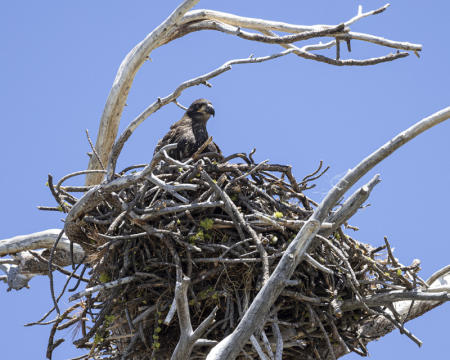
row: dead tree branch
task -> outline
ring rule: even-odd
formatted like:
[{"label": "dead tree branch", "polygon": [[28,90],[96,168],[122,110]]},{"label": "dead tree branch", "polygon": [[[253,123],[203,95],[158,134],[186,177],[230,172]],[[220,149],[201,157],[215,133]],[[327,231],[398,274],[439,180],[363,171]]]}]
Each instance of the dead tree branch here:
[{"label": "dead tree branch", "polygon": [[[381,46],[402,50],[418,52],[422,49],[422,45],[394,41],[368,34],[350,32],[348,27],[358,21],[368,16],[379,14],[385,11],[388,5],[365,13],[359,8],[356,16],[339,25],[318,25],[308,26],[246,17],[210,10],[190,10],[199,0],[185,0],[167,19],[153,31],[127,55],[120,66],[104,109],[99,128],[95,149],[98,156],[91,157],[88,169],[95,170],[100,168],[100,161],[108,164],[108,179],[111,180],[112,172],[124,142],[128,139],[135,127],[152,113],[171,102],[176,101],[179,94],[184,88],[177,88],[181,91],[160,99],[145,110],[133,121],[119,139],[115,141],[122,112],[130,89],[136,73],[154,49],[175,39],[192,32],[204,30],[214,30],[222,32],[251,41],[279,44],[289,48],[297,55],[303,58],[340,66],[361,66],[372,65],[405,57],[409,53],[402,52],[387,55],[382,57],[362,60],[349,59],[345,60],[334,59],[321,55],[312,53],[311,51],[332,47],[340,40],[345,41],[349,44],[351,40],[366,41]],[[288,44],[295,42],[324,37],[336,37],[334,41],[325,45],[316,45],[300,48]],[[94,185],[99,183],[103,177],[101,173],[88,173],[86,180],[86,185]],[[245,28],[262,32],[263,35],[245,31]],[[278,31],[294,35],[276,35],[271,31]],[[182,83],[187,87],[199,84],[200,82],[190,85]],[[215,76],[227,70],[223,69]]]},{"label": "dead tree branch", "polygon": [[[49,253],[61,231],[60,229],[50,229],[26,235],[16,236],[8,239],[0,240],[0,256],[10,255],[13,257],[0,263],[0,268],[6,275],[6,279],[10,289],[20,290],[24,287],[28,287],[28,283],[35,275],[44,275],[48,274],[48,265],[43,263],[27,251],[38,249],[46,249],[40,250],[35,254],[42,256],[49,257]],[[54,260],[56,265],[64,267],[70,265],[73,257],[75,263],[80,263],[86,255],[83,249],[79,244],[73,244],[72,253],[69,239],[64,234],[58,243],[54,256]]]},{"label": "dead tree branch", "polygon": [[[95,148],[102,162],[106,164],[113,144],[116,137],[121,116],[130,89],[135,76],[139,69],[146,60],[151,51],[160,46],[164,38],[168,36],[177,25],[185,13],[198,3],[200,0],[186,0],[181,3],[167,19],[156,28],[141,42],[132,49],[121,63],[107,100],[100,123]],[[86,185],[94,185],[99,183],[102,177],[98,175],[89,174],[86,179]],[[90,170],[99,168],[99,164],[97,158],[93,156],[90,160],[88,168]]]},{"label": "dead tree branch", "polygon": [[[270,164],[266,161],[256,164],[252,156],[239,153],[225,159],[240,157],[245,164],[217,163],[198,153],[184,163],[167,155],[177,144],[164,146],[147,165],[131,166],[116,175],[116,163],[126,142],[142,122],[161,108],[177,100],[184,90],[197,85],[211,86],[208,81],[232,69],[232,65],[265,62],[293,53],[302,58],[339,66],[366,66],[396,60],[421,51],[423,46],[350,31],[350,26],[364,18],[384,12],[388,5],[364,13],[360,6],[355,16],[337,25],[300,25],[246,17],[210,10],[190,10],[199,0],[184,0],[172,14],[130,51],[119,67],[104,109],[88,169],[64,176],[55,186],[49,176],[49,189],[66,215],[64,231],[53,229],[0,241],[0,256],[11,256],[0,260],[1,280],[8,282],[9,289],[21,289],[36,274],[49,274],[54,307],[37,324],[41,324],[55,308],[58,313],[50,335],[47,356],[63,341],[53,339],[56,332],[80,321],[83,336],[73,344],[91,349],[87,357],[131,358],[142,349],[143,356],[158,353],[160,325],[169,333],[175,328],[176,340],[166,345],[173,360],[188,360],[194,352],[209,360],[231,360],[243,354],[248,358],[281,359],[285,350],[294,347],[292,331],[301,333],[314,349],[317,358],[328,356],[335,360],[351,350],[364,352],[366,342],[397,328],[419,344],[419,340],[404,327],[404,323],[450,299],[450,267],[435,272],[426,283],[417,274],[419,261],[405,267],[394,259],[389,243],[375,249],[368,246],[362,250],[355,241],[343,234],[341,227],[364,203],[380,180],[378,174],[357,190],[334,212],[336,205],[351,187],[375,166],[408,141],[450,117],[450,108],[446,108],[422,120],[396,136],[350,170],[328,193],[319,205],[302,193],[321,168],[297,183],[289,166]],[[116,141],[119,122],[135,75],[153,50],[178,38],[200,30],[213,30],[246,40],[281,46],[286,49],[273,55],[230,60],[214,70],[182,83],[166,96],[156,100],[133,119]],[[351,41],[363,41],[398,51],[383,56],[363,59],[343,58],[342,41],[351,52]],[[338,325],[345,312],[361,317],[357,337],[361,343],[355,350]],[[58,302],[72,277],[79,280],[71,291],[75,291],[81,281],[88,281],[88,287],[68,298],[79,302],[64,312],[59,313]],[[69,277],[59,297],[54,294],[52,273],[56,269]],[[83,174],[87,174],[85,187],[61,187],[65,180]],[[303,322],[286,320],[282,314],[303,305]],[[385,248],[389,251],[386,263],[376,261],[373,253]],[[321,288],[310,284],[306,292],[301,279],[316,276]],[[333,48],[337,50],[333,58],[315,52]],[[343,300],[339,293],[340,285],[351,295]],[[92,269],[89,280],[82,276],[89,265]],[[140,172],[129,175],[126,171],[143,166]],[[75,308],[84,309],[79,315],[69,317]],[[85,192],[79,200],[69,191]],[[176,310],[179,327],[172,322]],[[311,328],[303,332],[306,318]],[[84,268],[79,276],[75,273],[83,263]],[[74,268],[72,272],[62,268],[71,264]],[[267,172],[281,172],[280,178]],[[359,256],[352,266],[349,259]]]},{"label": "dead tree branch", "polygon": [[294,270],[303,259],[307,251],[310,247],[322,223],[340,198],[344,195],[347,190],[376,165],[400,147],[418,135],[430,128],[450,118],[450,106],[420,121],[399,134],[363,160],[354,168],[348,171],[346,175],[332,188],[322,201],[319,206],[291,243],[267,282],[259,292],[233,332],[213,348],[208,355],[207,360],[230,360],[236,358],[243,346],[254,332],[260,329],[271,307],[285,286],[286,282],[291,276]]}]

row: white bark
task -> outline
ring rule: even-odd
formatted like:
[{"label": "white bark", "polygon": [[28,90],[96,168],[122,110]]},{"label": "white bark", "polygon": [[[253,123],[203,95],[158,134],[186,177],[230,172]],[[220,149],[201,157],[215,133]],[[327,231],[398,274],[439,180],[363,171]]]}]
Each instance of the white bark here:
[{"label": "white bark", "polygon": [[[25,235],[21,235],[6,239],[0,240],[0,256],[9,255],[28,250],[47,248],[52,248],[55,241],[62,229],[50,229]],[[64,250],[62,251],[70,252],[70,242],[67,237],[63,235],[58,244],[57,249]],[[84,252],[80,245],[76,244],[73,244],[74,253],[84,256]]]},{"label": "white bark", "polygon": [[[439,301],[413,301],[408,300],[406,301],[400,301],[394,304],[395,309],[402,320],[408,321],[418,317],[443,303]],[[394,330],[396,328],[385,318],[380,316],[377,320],[367,324],[361,329],[361,336],[363,337],[378,338],[383,336]],[[449,265],[437,272],[439,276],[430,278],[427,282],[429,286],[428,291],[444,287],[447,287],[447,293],[449,293],[450,281],[450,265]]]},{"label": "white bark", "polygon": [[[121,63],[106,103],[100,123],[95,149],[102,163],[106,164],[111,154],[116,137],[120,120],[127,97],[136,73],[154,49],[190,32],[209,29],[221,31],[250,40],[277,43],[283,40],[275,34],[266,35],[269,31],[279,31],[292,34],[311,33],[311,37],[331,36],[344,40],[352,39],[369,42],[382,46],[412,51],[416,52],[421,50],[422,45],[405,42],[394,41],[368,34],[350,32],[347,27],[365,17],[378,14],[384,11],[388,5],[383,6],[379,9],[363,13],[360,7],[357,14],[344,24],[342,32],[323,34],[319,33],[335,28],[337,25],[300,25],[262,19],[250,18],[206,9],[189,11],[200,0],[185,0],[173,13],[141,42],[132,49]],[[321,44],[301,49],[291,46],[299,57],[340,66],[347,65],[371,65],[407,56],[407,53],[391,54],[380,58],[361,60],[335,60],[309,52],[325,47]],[[179,94],[164,98],[164,103],[156,102],[149,107],[130,124],[132,128],[136,126],[152,113],[168,103],[174,101]],[[116,142],[116,150],[109,167],[109,179],[124,141],[123,137]],[[103,177],[102,173],[88,173],[86,179],[86,185],[94,185],[100,183]],[[92,156],[87,169],[92,170],[99,169],[100,163],[96,156]],[[242,28],[257,30],[266,34],[262,35],[246,32]],[[325,45],[328,48],[336,45],[336,40]],[[124,135],[128,138],[132,134],[125,131]]]},{"label": "white bark", "polygon": [[136,276],[129,276],[123,278],[106,283],[94,286],[86,289],[69,297],[69,301],[73,301],[79,299],[84,296],[89,295],[96,292],[107,289],[111,289],[115,287],[129,283],[136,279]]},{"label": "white bark", "polygon": [[[151,51],[163,44],[169,33],[174,30],[177,24],[185,13],[199,2],[199,0],[185,0],[176,8],[172,14],[155,29],[141,42],[134,47],[128,54],[122,62],[117,73],[107,100],[100,123],[95,148],[103,163],[106,164],[113,144],[116,137],[121,116],[130,89],[135,76],[139,69],[146,60]],[[86,180],[86,185],[92,185],[97,184],[102,180],[103,174],[88,174]],[[89,170],[98,169],[100,164],[95,156],[91,156],[88,168]]]},{"label": "white bark", "polygon": [[[19,290],[25,287],[28,287],[28,283],[34,276],[48,274],[48,266],[37,259],[29,253],[29,250],[44,249],[37,251],[37,255],[48,255],[49,249],[52,248],[61,231],[60,229],[49,229],[44,231],[26,235],[22,235],[2,240],[0,240],[0,256],[11,255],[10,259],[0,261],[0,269],[7,275],[4,279],[8,284],[8,290],[14,289]],[[70,242],[68,238],[63,235],[57,245],[54,256],[54,263],[60,266],[67,266],[71,264],[72,257],[70,254]],[[81,246],[73,243],[73,257],[74,263],[80,263],[84,257],[85,253]]]},{"label": "white bark", "polygon": [[[171,15],[130,51],[120,65],[108,97],[100,123],[95,149],[104,165],[108,163],[109,181],[113,178],[115,163],[124,143],[138,125],[154,112],[170,102],[174,102],[184,89],[201,83],[230,69],[233,63],[258,62],[254,59],[231,60],[214,71],[180,85],[172,94],[153,103],[130,124],[124,137],[115,143],[116,152],[111,155],[125,103],[136,73],[154,49],[190,32],[211,29],[251,40],[278,44],[289,49],[282,53],[261,59],[272,59],[292,52],[303,58],[324,62],[335,65],[369,65],[404,57],[405,52],[367,60],[348,60],[332,59],[310,52],[335,46],[342,40],[359,40],[391,48],[417,52],[422,50],[421,45],[395,41],[373,35],[349,31],[348,26],[365,17],[383,12],[387,6],[365,13],[360,9],[358,14],[343,24],[336,33],[322,33],[326,30],[333,29],[336,25],[300,25],[262,19],[251,18],[209,10],[190,10],[200,0],[184,0]],[[450,117],[450,108],[446,108],[414,125],[384,145],[347,173],[342,179],[328,194],[291,243],[274,271],[244,315],[234,332],[217,344],[206,359],[234,359],[251,336],[262,326],[271,306],[283,289],[295,268],[305,257],[306,252],[335,204],[353,184],[377,164],[405,143],[424,131]],[[27,250],[51,248],[60,232],[57,228],[0,241],[0,256],[12,255],[12,259],[0,261],[0,267],[8,276],[0,278],[8,281],[10,288],[19,289],[27,285],[29,280],[39,272],[29,272],[24,265],[29,256]],[[121,178],[100,186],[91,188],[72,209],[67,218],[68,222],[75,220],[95,203],[98,188],[113,190],[138,180],[152,171],[150,165],[140,173]],[[413,318],[441,303],[433,301],[417,301],[411,309],[411,301],[397,302],[396,308],[399,314]],[[307,45],[300,48],[288,43],[296,36],[276,35],[273,31],[295,34],[310,32],[312,37],[330,37],[335,39],[324,44]],[[429,280],[430,287],[427,292],[449,292],[450,276],[448,269],[439,272]],[[343,219],[352,214],[367,197],[375,183],[370,187],[364,188],[347,202],[340,214]],[[375,324],[368,324],[363,333],[370,336],[387,333],[386,319],[382,318]],[[189,337],[189,344],[181,346],[189,348],[214,318],[212,313],[195,332],[196,339]],[[90,172],[86,178],[86,186],[100,184],[104,172]],[[70,242],[64,235],[59,242],[56,251],[65,255],[70,254]],[[73,243],[74,258],[79,262],[85,256],[82,247]],[[100,165],[96,156],[91,156],[88,169],[97,171]],[[87,289],[81,296],[107,286],[117,286],[120,279],[97,288]],[[260,31],[263,35],[241,30],[243,28]],[[177,304],[179,312],[182,305]],[[124,281],[133,281],[131,277]]]},{"label": "white bark", "polygon": [[261,289],[233,332],[215,346],[207,356],[207,360],[230,360],[235,359],[252,334],[261,328],[272,305],[284,288],[295,268],[303,259],[307,251],[310,247],[322,223],[339,200],[351,186],[376,165],[387,157],[404,144],[428,129],[450,118],[450,106],[420,121],[399,134],[360,162],[356,167],[348,171],[346,175],[330,190],[314,213],[290,244],[271,276]]}]

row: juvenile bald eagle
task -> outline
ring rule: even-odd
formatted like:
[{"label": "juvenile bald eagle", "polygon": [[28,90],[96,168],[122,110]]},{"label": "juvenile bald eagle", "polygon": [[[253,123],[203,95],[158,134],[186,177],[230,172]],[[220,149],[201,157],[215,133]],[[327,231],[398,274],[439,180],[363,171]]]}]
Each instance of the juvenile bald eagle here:
[{"label": "juvenile bald eagle", "polygon": [[[168,152],[169,156],[177,160],[184,160],[190,158],[205,142],[209,137],[206,126],[206,124],[211,115],[215,116],[215,111],[211,103],[205,99],[198,99],[191,104],[182,118],[171,126],[169,132],[158,142],[153,155],[163,147],[168,144],[177,143],[177,148]],[[219,148],[213,141],[204,149],[203,153],[210,152],[222,153]]]}]

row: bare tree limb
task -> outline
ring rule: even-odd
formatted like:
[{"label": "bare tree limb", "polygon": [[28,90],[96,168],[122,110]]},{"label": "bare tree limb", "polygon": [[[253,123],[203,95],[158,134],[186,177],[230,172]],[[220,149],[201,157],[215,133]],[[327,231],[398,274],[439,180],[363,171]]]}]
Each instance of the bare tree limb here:
[{"label": "bare tree limb", "polygon": [[88,288],[80,292],[73,295],[69,298],[69,301],[73,301],[85,296],[101,290],[109,289],[129,283],[136,279],[136,276],[129,276],[123,278],[106,283],[94,286],[90,288]]},{"label": "bare tree limb", "polygon": [[340,34],[346,31],[345,24],[340,24],[333,27],[298,33],[293,35],[276,36],[266,36],[241,30],[241,27],[235,27],[213,21],[203,21],[203,22],[191,24],[184,30],[188,32],[210,29],[211,30],[217,30],[247,40],[271,44],[288,44],[313,38],[328,36],[332,36],[339,33]]},{"label": "bare tree limb", "polygon": [[[8,259],[0,264],[0,268],[6,275],[9,289],[21,290],[24,287],[28,287],[28,283],[34,276],[48,274],[48,265],[43,264],[28,253],[29,250],[42,249],[47,249],[38,251],[37,255],[45,254],[47,257],[49,250],[53,247],[58,236],[61,231],[60,229],[50,229],[26,235],[16,236],[8,239],[0,240],[0,256],[11,255],[13,259]],[[71,257],[70,242],[68,238],[63,235],[57,246],[54,258],[57,265],[62,266],[66,266],[71,264]],[[73,250],[73,258],[76,263],[80,263],[86,254],[80,245],[74,243]]]},{"label": "bare tree limb", "polygon": [[[374,295],[369,298],[364,298],[364,304],[370,307],[375,306],[387,306],[388,304],[406,300],[427,301],[434,301],[441,302],[450,301],[450,290],[447,289],[448,292],[444,291],[434,292],[436,291],[427,291],[425,290],[421,291],[417,291],[413,290],[411,291],[395,290],[385,293]],[[342,303],[341,306],[342,310],[345,311],[352,310],[363,307],[362,302],[355,300],[350,300]]]},{"label": "bare tree limb", "polygon": [[[442,304],[442,301],[413,301],[408,300],[395,303],[395,310],[405,322],[416,318]],[[394,330],[395,326],[383,316],[380,316],[371,322],[366,324],[361,330],[361,337],[364,341],[366,343],[374,339],[377,339],[384,336]],[[430,288],[435,288],[439,287],[443,284],[450,284],[450,272],[449,274],[450,265],[447,266],[437,272],[427,281]],[[339,357],[345,355],[345,349],[338,344],[336,344],[334,350],[338,358]]]},{"label": "bare tree limb", "polygon": [[[340,40],[344,40],[349,44],[351,39],[371,42],[381,46],[417,52],[421,50],[421,45],[394,41],[367,34],[350,32],[347,27],[359,20],[368,16],[381,13],[389,6],[386,5],[378,9],[363,13],[361,6],[356,16],[341,25],[318,25],[310,26],[290,24],[262,19],[248,18],[211,10],[201,10],[189,11],[199,0],[185,0],[166,20],[153,31],[127,55],[120,66],[107,101],[101,120],[95,149],[99,156],[91,157],[88,170],[99,169],[99,158],[104,164],[109,156],[108,179],[111,180],[116,161],[125,142],[140,122],[161,107],[177,99],[177,95],[159,99],[136,118],[113,146],[123,108],[136,72],[145,61],[152,50],[175,39],[191,32],[209,29],[213,29],[237,36],[251,41],[284,44],[316,37],[332,36]],[[292,47],[297,55],[304,58],[339,66],[359,66],[372,65],[397,59],[409,55],[405,53],[391,54],[373,59],[357,60],[352,59],[346,60],[332,59],[322,55],[312,54],[311,50],[335,46],[336,40],[324,47],[316,46],[300,49],[296,47]],[[98,184],[102,180],[102,175],[89,173],[86,179],[86,185]],[[294,34],[281,36],[271,33],[271,31],[280,31]],[[242,30],[244,28],[261,31],[265,35],[257,34]]]},{"label": "bare tree limb", "polygon": [[[311,53],[311,51],[327,49],[337,45],[338,41],[334,40],[324,44],[321,43],[312,45],[307,45],[301,48],[298,47],[292,44],[281,44],[281,46],[287,49],[292,49],[297,56],[307,59],[325,63],[336,66],[362,66],[375,65],[380,63],[392,61],[404,57],[409,56],[409,53],[403,52],[392,53],[384,56],[360,60],[352,59],[341,60],[338,56],[334,59],[323,55]],[[275,35],[271,30],[262,30],[263,33],[271,36]],[[349,41],[349,37],[345,39]]]},{"label": "bare tree limb", "polygon": [[[121,63],[107,100],[100,123],[95,148],[101,160],[106,164],[113,144],[116,137],[121,116],[130,89],[135,76],[137,72],[144,62],[151,51],[161,45],[162,40],[173,28],[181,19],[185,13],[198,3],[199,0],[185,0],[175,9],[171,15],[156,28],[141,42],[132,49]],[[99,183],[102,179],[102,175],[94,174],[89,174],[86,179],[86,185],[94,185]],[[100,168],[97,158],[93,156],[90,159],[88,169],[91,170]]]},{"label": "bare tree limb", "polygon": [[[298,33],[303,32],[318,31],[331,28],[336,25],[300,25],[255,18],[245,17],[217,11],[201,9],[189,11],[183,18],[182,24],[191,24],[202,21],[214,21],[240,28],[246,28],[261,31],[277,31],[291,33]],[[402,42],[394,41],[368,34],[352,32],[350,31],[346,35],[352,39],[370,42],[379,45],[393,48],[411,51],[421,51],[423,47],[419,44],[414,44],[407,42]],[[386,5],[378,9],[364,13],[360,12],[356,16],[344,23],[345,27],[351,25],[357,21],[371,15],[381,14],[387,7]],[[341,38],[341,34],[336,34]]]},{"label": "bare tree limb", "polygon": [[348,171],[346,175],[330,190],[313,214],[289,245],[269,279],[258,293],[234,331],[214,347],[207,356],[207,360],[228,360],[235,359],[244,345],[255,331],[261,328],[270,308],[281,292],[298,264],[303,260],[305,254],[311,245],[322,223],[328,215],[337,202],[351,186],[376,165],[404,144],[428,129],[450,118],[450,106],[420,121],[399,134],[363,160],[354,168]]},{"label": "bare tree limb", "polygon": [[175,349],[171,357],[171,360],[188,360],[193,349],[196,343],[205,332],[214,320],[218,307],[216,306],[206,319],[204,319],[194,332],[193,330],[190,318],[189,305],[187,294],[190,281],[189,277],[183,276],[181,282],[177,281],[175,292],[175,297],[180,329],[180,337]]},{"label": "bare tree limb", "polygon": [[437,287],[438,280],[441,283],[449,284],[450,282],[450,265],[447,265],[430,276],[430,278],[426,281],[429,286],[433,285],[434,283]]},{"label": "bare tree limb", "polygon": [[[62,229],[49,229],[42,231],[25,235],[21,235],[6,239],[0,240],[0,256],[9,255],[28,250],[47,248],[51,248]],[[59,243],[57,248],[67,252],[70,252],[70,242],[68,238],[63,235]],[[82,256],[84,256],[84,252],[80,245],[74,244],[74,251],[78,253]]]},{"label": "bare tree limb", "polygon": [[376,185],[381,181],[378,174],[377,174],[365,185],[360,188],[351,195],[344,203],[340,209],[336,211],[327,218],[327,221],[334,224],[331,229],[327,230],[326,234],[330,234],[334,231],[345,222],[352,217],[368,198],[371,192]]}]

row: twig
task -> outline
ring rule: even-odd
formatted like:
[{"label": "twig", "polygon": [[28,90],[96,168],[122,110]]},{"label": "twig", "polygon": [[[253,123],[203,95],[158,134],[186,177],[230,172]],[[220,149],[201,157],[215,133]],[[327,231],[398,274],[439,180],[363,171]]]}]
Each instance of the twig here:
[{"label": "twig", "polygon": [[349,219],[350,219],[369,197],[371,192],[376,185],[381,181],[379,178],[380,176],[377,174],[366,184],[360,188],[355,191],[344,203],[341,208],[328,217],[327,221],[334,224],[332,228],[325,232],[324,235],[327,236],[337,229],[340,226]]},{"label": "twig", "polygon": [[[79,281],[89,282],[89,280],[80,276],[76,275],[75,272],[77,270],[70,272],[66,270],[62,267],[56,264],[52,264],[50,265],[63,274],[69,276],[69,281],[71,277],[75,278],[81,280]],[[28,250],[28,254],[29,253],[41,262],[48,265],[50,261],[46,259],[34,251]],[[82,262],[81,262],[77,264],[76,269],[77,269],[84,263]]]},{"label": "twig", "polygon": [[158,306],[157,305],[154,305],[150,306],[140,314],[132,320],[132,324],[135,326],[137,326],[140,322],[144,320],[156,310]]},{"label": "twig", "polygon": [[[80,274],[76,283],[72,288],[68,289],[69,292],[72,292],[76,290],[81,282],[81,281],[83,278],[83,276],[88,266],[85,264]],[[79,265],[81,265],[81,263],[75,267],[74,272],[78,269]]]},{"label": "twig", "polygon": [[330,275],[334,275],[334,272],[330,269],[328,268],[324,265],[320,263],[311,256],[312,255],[306,254],[305,257],[305,261],[309,263],[310,265],[319,270]]},{"label": "twig", "polygon": [[[153,174],[151,174],[151,175],[147,177],[147,179],[156,185],[163,189],[182,202],[186,204],[190,201],[184,197],[177,192],[177,188],[176,186],[167,184],[163,181],[158,178]],[[183,190],[190,189],[188,188],[184,188],[183,186]]]},{"label": "twig", "polygon": [[264,330],[262,330],[261,333],[261,338],[263,341],[263,343],[267,353],[268,353],[271,360],[275,360],[274,357],[274,356],[269,340]]},{"label": "twig", "polygon": [[73,301],[78,299],[82,297],[93,293],[99,291],[109,289],[132,282],[132,281],[136,280],[136,276],[128,276],[123,278],[106,283],[94,286],[95,287],[88,288],[84,290],[69,297],[69,301]]},{"label": "twig", "polygon": [[59,316],[60,312],[55,295],[54,288],[53,274],[52,267],[53,256],[56,248],[65,230],[61,230],[58,236],[55,241],[53,246],[50,252],[50,255],[48,263],[48,274],[50,282],[50,289],[51,295],[54,305],[55,308]]},{"label": "twig", "polygon": [[205,149],[212,141],[212,136],[210,136],[198,149],[192,156],[192,158],[194,161],[197,160],[200,155]]},{"label": "twig", "polygon": [[176,306],[176,301],[175,296],[174,298],[167,314],[163,322],[166,326],[170,325],[171,322],[176,312],[177,307]]},{"label": "twig", "polygon": [[71,307],[70,307],[61,315],[57,318],[53,326],[49,336],[49,340],[47,348],[46,357],[51,360],[53,350],[64,341],[64,339],[60,339],[55,342],[53,341],[58,325],[74,310],[80,306],[80,304],[76,304]]},{"label": "twig", "polygon": [[276,345],[275,360],[282,360],[283,350],[283,346],[284,346],[283,342],[283,338],[277,322],[276,322],[278,319],[276,314],[274,317],[275,322],[272,323],[272,331],[276,339]]},{"label": "twig", "polygon": [[173,100],[174,103],[183,110],[186,111],[188,110],[188,108],[180,104],[177,100],[176,98],[175,100]]},{"label": "twig", "polygon": [[258,341],[254,335],[253,334],[250,338],[251,343],[256,352],[257,353],[260,360],[268,360],[261,347],[261,346]]},{"label": "twig", "polygon": [[333,335],[336,341],[338,341],[344,350],[345,353],[349,353],[350,351],[346,343],[343,339],[339,333],[338,329],[335,323],[333,318],[330,314],[326,313],[327,317],[328,315],[328,321],[331,326],[333,334]]},{"label": "twig", "polygon": [[167,207],[161,210],[147,209],[144,210],[144,214],[139,217],[140,220],[148,220],[158,216],[170,214],[172,213],[183,212],[187,210],[202,209],[210,208],[223,207],[225,203],[222,201],[208,201],[204,202],[196,203],[191,203],[184,205],[179,205],[171,207]]},{"label": "twig", "polygon": [[333,347],[331,343],[328,335],[319,317],[312,307],[308,304],[306,304],[306,305],[315,319],[322,333],[326,343],[329,350],[329,354],[332,360],[336,360],[336,356],[334,352]]},{"label": "twig", "polygon": [[73,177],[86,174],[103,174],[107,171],[98,169],[96,170],[84,170],[71,173],[65,176],[59,180],[55,187],[58,192],[60,188],[63,182],[64,182],[70,178]]},{"label": "twig", "polygon": [[[401,333],[406,335],[407,336],[420,347],[423,344],[422,341],[402,325],[402,323],[394,318],[389,314],[385,311],[383,311],[383,316],[391,322],[398,328]],[[390,306],[388,306],[393,314],[397,313],[391,304]]]},{"label": "twig", "polygon": [[269,267],[267,253],[258,236],[254,230],[248,225],[240,212],[235,205],[231,200],[227,194],[218,187],[216,183],[214,183],[210,176],[202,169],[201,174],[202,176],[219,196],[222,198],[223,202],[227,204],[229,208],[231,208],[238,222],[251,236],[256,245],[261,257],[263,270],[263,284],[267,281],[270,275],[269,271]]},{"label": "twig", "polygon": [[88,129],[85,130],[87,138],[87,139],[92,150],[94,155],[96,156],[97,161],[98,161],[100,166],[102,170],[105,170],[105,168],[103,164],[103,162],[97,152],[95,148],[89,135]]},{"label": "twig", "polygon": [[48,175],[48,185],[51,192],[54,198],[57,202],[61,210],[62,211],[66,213],[70,210],[69,209],[59,195],[55,189],[53,183],[53,179],[51,175],[49,173]]},{"label": "twig", "polygon": [[[394,302],[407,300],[424,301],[450,301],[450,292],[446,291],[435,292],[431,291],[424,291],[412,290],[408,291],[402,290],[393,290],[386,293],[376,294],[372,295],[369,297],[364,298],[364,304],[371,307],[382,306],[386,306]],[[362,307],[362,303],[358,300],[359,301],[351,300],[347,300],[342,303],[341,307],[343,311],[347,311],[356,309]]]}]

